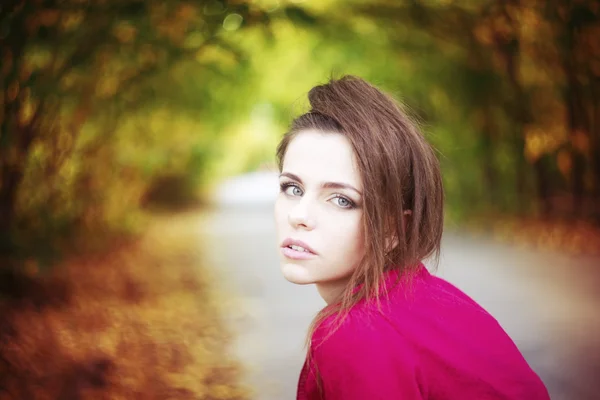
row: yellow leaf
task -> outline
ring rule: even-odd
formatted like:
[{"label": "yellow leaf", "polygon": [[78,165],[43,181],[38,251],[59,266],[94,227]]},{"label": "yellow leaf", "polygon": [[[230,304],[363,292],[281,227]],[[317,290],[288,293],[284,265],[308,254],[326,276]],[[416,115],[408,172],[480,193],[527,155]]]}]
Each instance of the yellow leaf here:
[{"label": "yellow leaf", "polygon": [[48,27],[56,24],[60,16],[59,10],[55,10],[47,9],[45,10],[41,10],[38,15],[38,20],[40,25],[42,26],[46,26]]},{"label": "yellow leaf", "polygon": [[19,82],[15,80],[10,84],[9,85],[6,92],[6,96],[9,103],[15,100],[19,94],[20,88]]},{"label": "yellow leaf", "polygon": [[134,27],[128,24],[121,24],[115,28],[115,32],[114,33],[118,40],[122,43],[129,43],[133,41],[136,37],[137,31]]},{"label": "yellow leaf", "polygon": [[11,50],[5,47],[3,55],[1,71],[2,71],[2,75],[4,76],[8,75],[12,67],[12,65],[13,59]]},{"label": "yellow leaf", "polygon": [[196,17],[198,12],[197,8],[193,5],[188,3],[185,3],[180,5],[177,11],[177,17],[187,22],[190,21]]},{"label": "yellow leaf", "polygon": [[570,153],[566,150],[562,150],[558,153],[557,158],[557,164],[560,171],[565,177],[569,176],[572,166],[572,159]]},{"label": "yellow leaf", "polygon": [[574,147],[582,153],[586,153],[590,146],[590,143],[589,138],[586,132],[582,130],[577,130],[573,135],[572,139],[571,140]]}]

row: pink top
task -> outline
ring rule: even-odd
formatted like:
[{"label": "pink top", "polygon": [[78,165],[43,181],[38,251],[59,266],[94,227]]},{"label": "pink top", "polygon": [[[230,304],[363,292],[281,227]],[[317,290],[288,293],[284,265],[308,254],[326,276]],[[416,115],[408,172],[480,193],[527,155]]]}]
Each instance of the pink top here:
[{"label": "pink top", "polygon": [[[328,327],[333,318],[325,321],[315,332],[311,341],[311,357],[305,363],[300,376],[297,395],[297,400],[364,400],[395,399],[486,400],[490,399],[549,400],[549,395],[543,383],[527,363],[514,343],[494,318],[473,300],[457,288],[441,278],[432,276],[422,264],[410,287],[397,282],[397,272],[387,272],[384,289],[389,295],[381,298],[381,309],[364,301],[355,306],[339,328],[327,338]],[[315,368],[320,376],[321,395],[318,390]]]}]

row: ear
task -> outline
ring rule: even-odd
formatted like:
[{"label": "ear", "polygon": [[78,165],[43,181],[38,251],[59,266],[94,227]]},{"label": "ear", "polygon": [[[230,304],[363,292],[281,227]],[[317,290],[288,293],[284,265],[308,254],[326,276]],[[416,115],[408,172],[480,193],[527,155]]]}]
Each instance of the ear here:
[{"label": "ear", "polygon": [[[386,253],[390,252],[398,245],[399,241],[398,236],[394,233],[393,235],[389,235],[386,237],[385,244]],[[406,226],[406,221],[408,217],[412,214],[412,210],[405,210],[403,213],[404,219],[403,217],[403,222]]]}]

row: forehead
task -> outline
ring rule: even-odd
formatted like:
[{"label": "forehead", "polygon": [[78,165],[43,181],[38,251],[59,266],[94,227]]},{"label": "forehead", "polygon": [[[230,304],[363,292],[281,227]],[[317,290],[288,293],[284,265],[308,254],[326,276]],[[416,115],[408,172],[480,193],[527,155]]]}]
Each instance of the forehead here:
[{"label": "forehead", "polygon": [[356,163],[353,149],[348,139],[344,136],[338,133],[307,130],[299,133],[291,140],[285,154],[283,166],[283,172],[289,172],[298,175],[304,182],[338,182],[351,184],[360,189],[362,184]]}]

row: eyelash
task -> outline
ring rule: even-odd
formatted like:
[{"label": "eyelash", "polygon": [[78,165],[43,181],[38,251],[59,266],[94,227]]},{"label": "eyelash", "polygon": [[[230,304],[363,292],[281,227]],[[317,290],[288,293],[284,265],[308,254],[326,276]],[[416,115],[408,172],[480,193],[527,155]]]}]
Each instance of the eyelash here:
[{"label": "eyelash", "polygon": [[337,194],[333,197],[336,198],[343,199],[348,202],[348,206],[346,207],[340,206],[341,208],[348,209],[352,209],[356,208],[356,207],[355,203],[346,197],[345,196],[337,195]]},{"label": "eyelash", "polygon": [[[333,197],[336,198],[343,199],[348,202],[348,206],[347,207],[339,206],[340,208],[347,209],[352,209],[356,208],[356,204],[353,201],[346,197],[338,194],[337,194]],[[286,189],[290,187],[295,187],[301,190],[301,188],[297,184],[290,182],[285,182],[280,184],[280,188],[281,192],[285,193]]]},{"label": "eyelash", "polygon": [[289,182],[283,182],[285,183],[280,183],[280,188],[281,192],[285,192],[289,187],[295,187],[301,190],[301,189],[297,184]]}]

